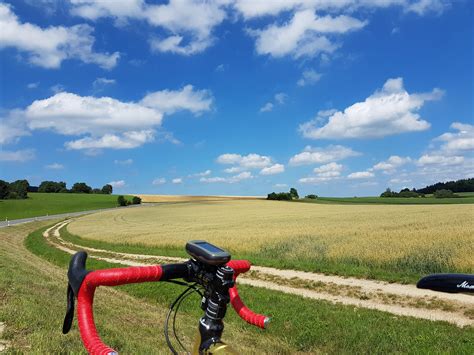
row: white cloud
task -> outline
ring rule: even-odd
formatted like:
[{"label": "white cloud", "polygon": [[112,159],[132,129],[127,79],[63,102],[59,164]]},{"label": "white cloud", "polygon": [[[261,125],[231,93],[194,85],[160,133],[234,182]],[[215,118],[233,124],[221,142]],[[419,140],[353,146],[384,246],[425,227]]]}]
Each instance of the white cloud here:
[{"label": "white cloud", "polygon": [[202,177],[209,176],[212,172],[212,171],[208,169],[208,170],[201,172],[189,175],[189,177]]},{"label": "white cloud", "polygon": [[[169,141],[176,145],[180,143],[171,133],[154,131],[161,125],[164,114],[171,114],[182,110],[186,110],[198,115],[210,109],[213,101],[212,95],[206,90],[194,90],[190,84],[177,91],[166,90],[150,93],[138,102],[124,102],[108,97],[81,96],[63,91],[49,98],[35,101],[24,110],[11,111],[11,115],[17,117],[16,121],[25,123],[30,130],[44,129],[53,131],[59,134],[71,136],[86,136],[66,143],[67,149],[99,149],[103,148],[122,149],[136,148],[155,139]],[[12,140],[11,136],[19,136],[27,134],[21,126],[16,127],[11,124],[1,124],[0,129],[0,140]]]},{"label": "white cloud", "polygon": [[312,85],[318,82],[322,76],[323,75],[319,73],[312,69],[307,70],[303,71],[302,76],[297,82],[297,85],[302,87],[305,86]]},{"label": "white cloud", "polygon": [[319,177],[336,177],[340,176],[342,169],[343,171],[343,166],[334,162],[325,165],[323,165],[313,170]]},{"label": "white cloud", "polygon": [[347,158],[361,155],[361,153],[355,151],[348,147],[343,146],[339,145],[330,145],[324,148],[320,147],[314,148],[310,146],[306,146],[303,152],[297,154],[290,158],[289,164],[295,166],[299,165],[320,164],[331,162],[339,161]]},{"label": "white cloud", "polygon": [[65,89],[66,89],[64,85],[60,84],[55,84],[50,87],[50,90],[55,94],[57,94],[65,91]]},{"label": "white cloud", "polygon": [[29,131],[28,131],[23,118],[23,114],[21,110],[12,110],[4,117],[0,117],[0,145],[12,143],[16,143],[20,137],[30,135]]},{"label": "white cloud", "polygon": [[457,131],[456,133],[452,133],[448,132],[443,134],[435,139],[435,141],[439,141],[443,143],[440,148],[444,153],[450,154],[467,153],[474,150],[474,127],[473,125],[457,122],[453,122],[450,127],[452,129]]},{"label": "white cloud", "polygon": [[422,156],[417,160],[417,164],[420,166],[433,165],[442,166],[459,165],[463,163],[464,161],[464,157],[462,156],[453,156],[433,155],[426,154]]},{"label": "white cloud", "polygon": [[276,103],[281,105],[285,103],[285,102],[288,97],[288,95],[282,92],[275,94],[274,98],[275,98]]},{"label": "white cloud", "polygon": [[331,53],[337,49],[338,45],[330,41],[326,36],[328,34],[339,34],[363,28],[368,23],[345,15],[334,17],[328,15],[321,17],[317,16],[313,10],[302,10],[295,13],[290,22],[281,25],[275,24],[269,26],[262,30],[249,30],[249,33],[256,38],[256,50],[258,54],[279,57],[290,55],[295,58],[306,57],[313,57],[321,53]]},{"label": "white cloud", "polygon": [[152,181],[152,185],[162,185],[166,183],[166,179],[164,178],[156,178]]},{"label": "white cloud", "polygon": [[288,184],[282,183],[278,183],[274,185],[274,187],[279,188],[283,188],[288,187]]},{"label": "white cloud", "polygon": [[181,184],[183,183],[183,179],[181,178],[174,178],[173,180],[172,178],[172,183],[175,184]]},{"label": "white cloud", "polygon": [[193,85],[186,85],[180,90],[167,90],[159,91],[148,94],[139,102],[145,106],[153,108],[166,114],[171,114],[178,111],[187,110],[197,115],[198,115],[211,110],[213,102],[213,97],[210,91],[206,90],[194,90]]},{"label": "white cloud", "polygon": [[27,88],[29,89],[33,89],[38,88],[39,84],[39,82],[35,82],[27,84]]},{"label": "white cloud", "polygon": [[403,87],[403,78],[388,79],[382,89],[377,91],[362,102],[355,103],[344,110],[332,114],[325,125],[320,126],[320,118],[305,123],[300,126],[300,131],[305,138],[320,139],[363,138],[377,138],[400,133],[427,130],[431,125],[426,121],[422,120],[417,112],[421,109],[426,101],[439,100],[443,94],[442,90],[436,89],[429,93],[409,94]]},{"label": "white cloud", "polygon": [[233,166],[235,167],[232,167],[224,169],[224,172],[229,173],[236,173],[241,172],[244,168],[237,166]]},{"label": "white cloud", "polygon": [[394,155],[389,157],[388,160],[380,162],[374,165],[372,169],[375,170],[380,170],[385,172],[386,173],[394,173],[397,168],[411,162],[412,161],[410,157],[402,157]]},{"label": "white cloud", "polygon": [[62,164],[56,163],[51,163],[53,164],[46,165],[45,168],[48,169],[55,170],[59,170],[64,169],[64,166]]},{"label": "white cloud", "polygon": [[[272,164],[272,160],[270,157],[257,154],[253,153],[244,156],[237,154],[232,154],[226,153],[228,154],[223,154],[218,157],[216,161],[220,164],[236,165],[238,168],[247,169],[261,169],[267,167]],[[228,171],[230,172],[236,172],[235,171]]]},{"label": "white cloud", "polygon": [[340,178],[341,173],[343,169],[343,165],[332,162],[331,163],[323,165],[313,170],[316,175],[299,179],[298,182],[305,184],[315,184],[328,182],[332,180],[336,180]]},{"label": "white cloud", "polygon": [[252,179],[254,177],[253,176],[250,172],[246,171],[231,177],[202,177],[200,178],[200,182],[207,183],[231,183],[229,184],[237,183],[244,180]]},{"label": "white cloud", "polygon": [[13,47],[19,51],[26,54],[28,60],[31,64],[47,68],[59,68],[63,60],[76,59],[86,63],[96,64],[105,69],[110,69],[115,67],[120,56],[118,52],[112,54],[106,53],[98,53],[93,51],[93,47],[95,39],[92,35],[93,29],[91,26],[84,24],[76,25],[71,27],[53,26],[44,29],[36,25],[29,23],[21,23],[18,18],[13,12],[10,6],[6,4],[0,4],[0,37],[0,48]]},{"label": "white cloud", "polygon": [[125,187],[126,185],[125,181],[123,180],[120,180],[116,181],[112,181],[107,184],[111,185],[114,189],[119,189]]},{"label": "white cloud", "polygon": [[66,148],[71,150],[94,149],[130,149],[139,147],[146,143],[153,142],[155,132],[152,130],[144,130],[142,131],[127,131],[120,135],[114,134],[106,134],[98,138],[89,137],[85,137],[77,140],[71,141],[65,143]]},{"label": "white cloud", "polygon": [[274,106],[273,103],[269,102],[268,101],[265,105],[260,108],[260,112],[268,112],[272,111]]},{"label": "white cloud", "polygon": [[362,179],[373,178],[375,174],[369,171],[362,171],[358,172],[355,172],[348,175],[348,179]]},{"label": "white cloud", "polygon": [[273,175],[282,173],[286,170],[285,169],[284,165],[280,164],[274,164],[274,165],[267,167],[263,168],[260,172],[261,175]]},{"label": "white cloud", "polygon": [[116,80],[114,79],[109,79],[101,77],[99,77],[93,81],[92,86],[95,91],[95,92],[99,92],[103,90],[106,86],[116,84]]},{"label": "white cloud", "polygon": [[262,0],[248,1],[250,0],[235,0],[234,6],[246,20],[262,17],[276,16],[283,12],[309,9],[333,12],[342,11],[353,12],[360,8],[374,9],[379,8],[386,8],[392,6],[400,6],[407,12],[414,12],[419,15],[423,15],[429,12],[433,12],[438,13],[446,8],[448,2],[444,0],[278,0],[274,1]]},{"label": "white cloud", "polygon": [[31,149],[26,149],[14,151],[12,151],[2,150],[4,149],[0,150],[0,161],[7,162],[23,162],[31,160],[35,158],[35,150]]},{"label": "white cloud", "polygon": [[224,8],[226,1],[171,0],[166,4],[149,4],[140,0],[116,1],[84,0],[72,0],[73,5],[72,14],[93,20],[103,17],[113,17],[119,25],[130,20],[139,20],[146,21],[152,26],[160,27],[172,34],[163,39],[155,38],[151,40],[152,49],[164,52],[170,52],[185,55],[189,55],[201,52],[213,44],[214,40],[212,33],[214,28],[224,21],[226,14]]},{"label": "white cloud", "polygon": [[133,159],[128,158],[130,159],[120,160],[114,160],[114,163],[118,165],[129,165],[133,164]]}]

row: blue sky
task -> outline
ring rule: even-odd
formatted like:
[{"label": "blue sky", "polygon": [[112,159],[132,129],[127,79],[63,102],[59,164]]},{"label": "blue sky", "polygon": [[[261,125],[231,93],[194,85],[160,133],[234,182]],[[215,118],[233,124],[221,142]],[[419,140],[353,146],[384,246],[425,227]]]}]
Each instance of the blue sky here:
[{"label": "blue sky", "polygon": [[377,195],[386,188],[421,187],[431,183],[474,176],[473,77],[473,2],[438,0],[375,0],[199,1],[183,0],[155,2],[142,0],[112,1],[76,0],[0,1],[0,84],[0,178],[9,181],[26,178],[34,185],[44,180],[63,180],[69,185],[82,180],[96,188],[111,182],[117,193],[262,195],[295,187],[303,194],[314,193],[325,196]]}]

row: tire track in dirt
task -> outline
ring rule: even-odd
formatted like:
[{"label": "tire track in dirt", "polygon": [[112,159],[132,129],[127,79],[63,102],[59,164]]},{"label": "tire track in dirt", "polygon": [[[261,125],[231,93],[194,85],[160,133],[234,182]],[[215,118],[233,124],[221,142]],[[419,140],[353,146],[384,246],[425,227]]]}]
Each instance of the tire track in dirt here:
[{"label": "tire track in dirt", "polygon": [[[281,292],[319,300],[388,312],[400,316],[408,316],[435,321],[445,321],[461,327],[474,325],[474,320],[469,315],[474,313],[474,297],[466,294],[454,294],[442,293],[429,290],[418,289],[413,285],[405,285],[380,281],[347,278],[293,270],[284,270],[260,266],[252,266],[251,273],[239,277],[239,283],[274,290]],[[57,224],[45,231],[43,235],[51,245],[69,254],[73,254],[78,250],[85,250],[90,253],[90,257],[99,260],[131,266],[142,266],[159,263],[181,262],[187,259],[181,258],[123,253],[75,245],[62,239],[59,231],[72,221],[68,220]]]}]

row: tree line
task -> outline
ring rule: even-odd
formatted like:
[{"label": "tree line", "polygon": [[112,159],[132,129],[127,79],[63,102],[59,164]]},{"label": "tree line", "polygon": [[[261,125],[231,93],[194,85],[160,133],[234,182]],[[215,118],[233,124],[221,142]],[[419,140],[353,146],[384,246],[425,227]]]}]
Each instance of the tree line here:
[{"label": "tree line", "polygon": [[[289,192],[281,192],[277,193],[273,192],[267,195],[267,200],[282,200],[286,201],[297,200],[299,199],[299,195],[297,190],[294,188],[290,188]],[[305,196],[305,199],[316,199],[318,195],[312,194]]]},{"label": "tree line", "polygon": [[17,180],[10,183],[0,179],[0,199],[26,199],[28,196],[28,192],[55,193],[77,193],[112,194],[113,188],[109,183],[100,188],[93,188],[83,182],[78,182],[72,185],[71,189],[67,189],[66,183],[62,181],[58,182],[52,181],[44,181],[38,186],[31,186],[27,180],[23,179],[24,180]]},{"label": "tree line", "polygon": [[405,188],[397,192],[393,191],[388,187],[379,197],[425,197],[426,194],[432,194],[436,198],[441,198],[460,197],[454,193],[459,192],[474,192],[474,178],[470,178],[468,179],[462,179],[455,181],[441,182],[418,189],[413,188],[412,190]]}]

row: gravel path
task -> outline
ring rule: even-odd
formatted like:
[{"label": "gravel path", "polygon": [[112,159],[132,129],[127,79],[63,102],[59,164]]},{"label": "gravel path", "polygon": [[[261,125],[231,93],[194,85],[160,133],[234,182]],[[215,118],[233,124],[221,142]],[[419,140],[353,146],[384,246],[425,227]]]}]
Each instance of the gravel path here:
[{"label": "gravel path", "polygon": [[[351,278],[347,278],[293,270],[282,270],[274,268],[258,266],[252,266],[252,273],[239,277],[239,283],[265,288],[304,297],[388,312],[400,316],[408,316],[436,321],[445,321],[461,327],[474,325],[474,319],[469,315],[473,313],[474,307],[474,296],[466,294],[451,294],[419,289],[412,285],[405,285],[380,281]],[[69,220],[58,223],[44,232],[44,237],[55,247],[69,254],[73,254],[78,250],[85,250],[89,252],[89,257],[109,262],[132,266],[141,266],[159,263],[179,262],[186,260],[181,258],[121,253],[75,245],[62,239],[59,231],[71,221]]]}]

